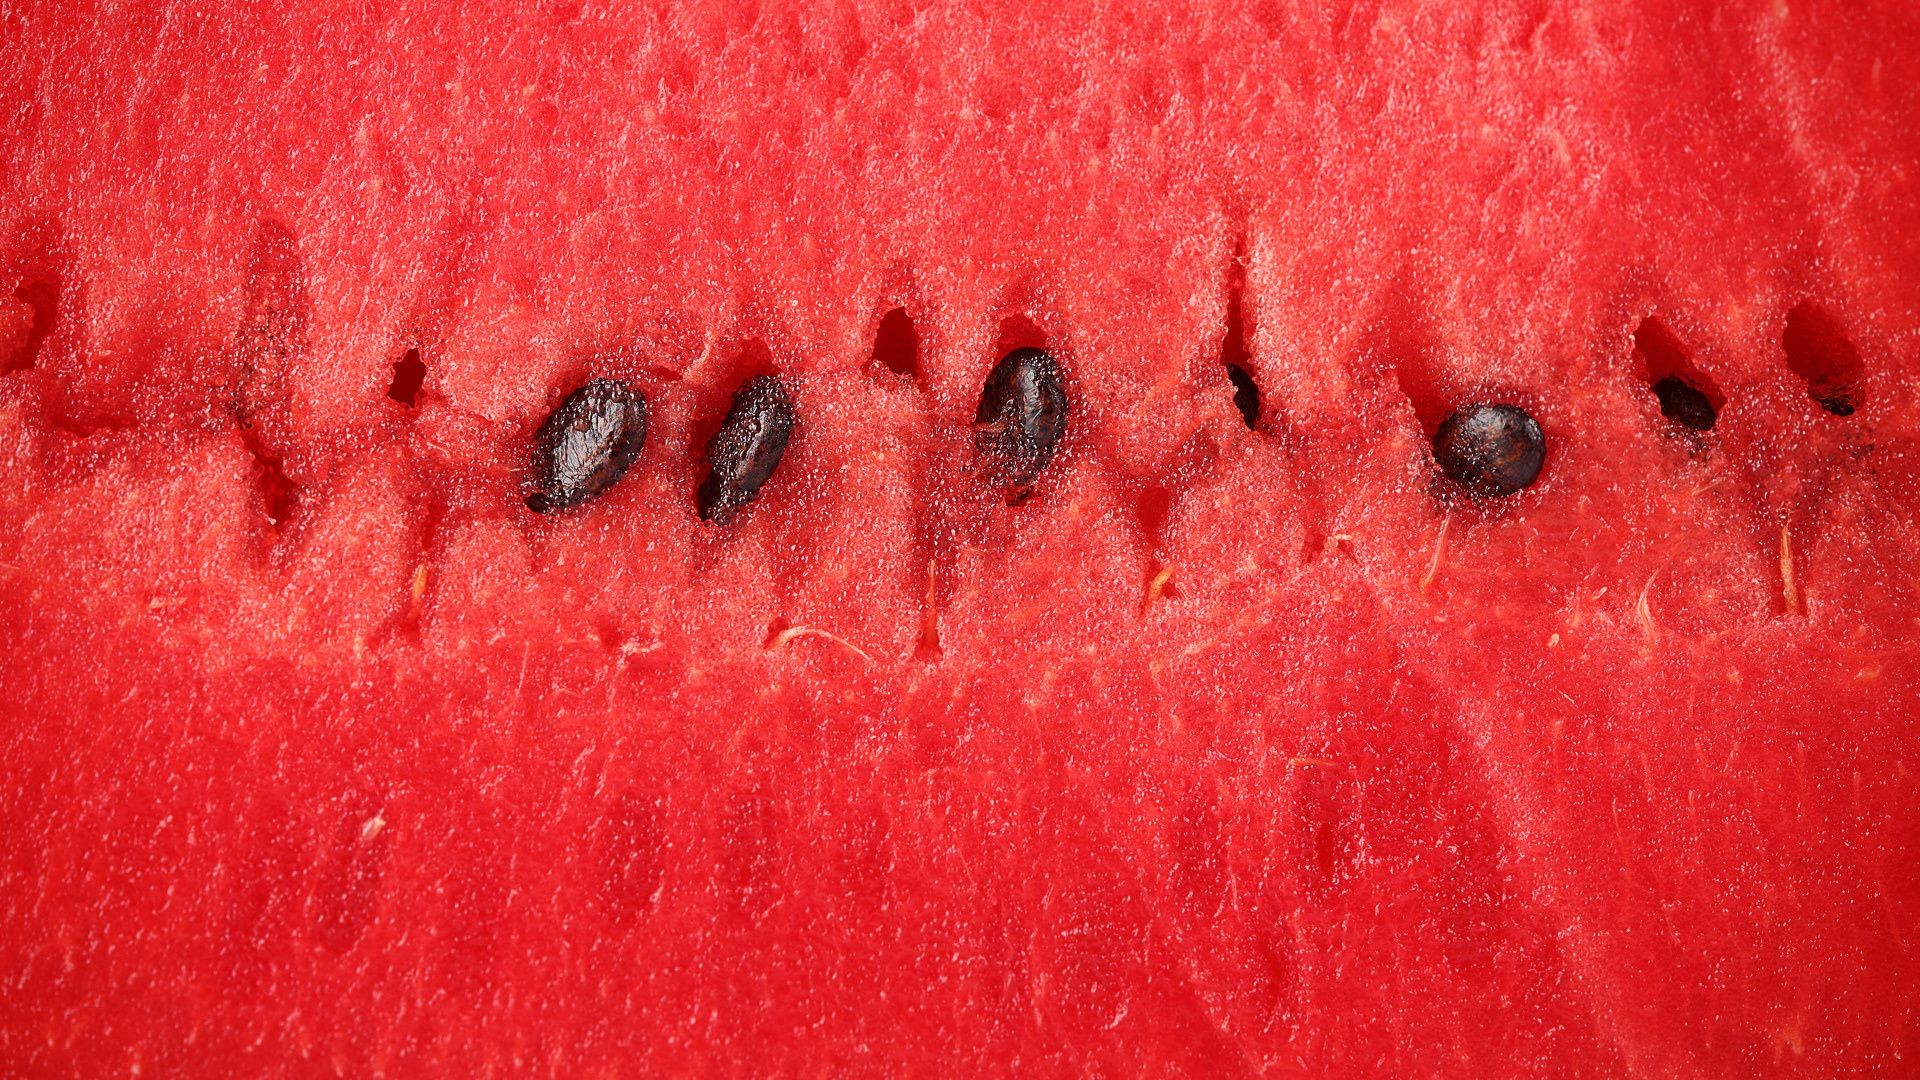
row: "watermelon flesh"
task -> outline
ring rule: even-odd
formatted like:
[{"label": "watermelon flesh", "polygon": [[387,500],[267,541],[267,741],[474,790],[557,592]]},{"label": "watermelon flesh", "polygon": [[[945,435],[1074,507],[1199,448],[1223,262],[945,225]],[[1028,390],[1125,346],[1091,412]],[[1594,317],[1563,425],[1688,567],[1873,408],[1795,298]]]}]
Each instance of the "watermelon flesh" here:
[{"label": "watermelon flesh", "polygon": [[[1919,18],[1909,5],[1746,4],[1565,11],[1541,5],[1127,5],[1106,11],[767,3],[680,9],[570,5],[203,14],[186,5],[63,6],[4,15],[0,326],[0,1065],[19,1074],[1010,1073],[1041,1075],[1824,1075],[1914,1068],[1920,833],[1913,777],[1920,608]],[[562,396],[593,377],[621,377],[648,397],[648,440],[625,480],[591,504],[540,517],[521,498],[528,440]],[[992,363],[1022,346],[1057,356],[1073,406],[1062,449],[1017,507],[982,477],[970,425]],[[695,515],[704,449],[740,385],[771,372],[791,393],[797,424],[778,473],[728,527]],[[1478,400],[1524,406],[1549,440],[1539,482],[1504,500],[1455,499],[1437,483],[1429,439],[1453,408]],[[1675,424],[1651,386],[1672,375],[1713,400],[1710,432]],[[1222,358],[1259,390],[1250,427]]]}]

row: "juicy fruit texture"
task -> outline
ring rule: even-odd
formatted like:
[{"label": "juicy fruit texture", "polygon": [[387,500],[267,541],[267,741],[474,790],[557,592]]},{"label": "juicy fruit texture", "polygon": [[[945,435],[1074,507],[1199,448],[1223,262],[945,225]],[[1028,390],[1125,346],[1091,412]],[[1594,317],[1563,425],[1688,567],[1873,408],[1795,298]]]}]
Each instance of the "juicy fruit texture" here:
[{"label": "juicy fruit texture", "polygon": [[[1916,439],[1920,30],[1911,4],[1551,5],[783,5],[695,8],[384,6],[378,14],[286,6],[210,16],[184,5],[9,9],[0,61],[0,359],[0,1062],[7,1073],[887,1074],[957,1067],[1029,1075],[1732,1075],[1910,1071],[1919,1046],[1920,817],[1914,793],[1920,439]],[[622,481],[577,510],[542,517],[521,501],[529,438],[558,396],[594,377],[622,379],[650,401],[648,443]],[[978,468],[970,430],[992,365],[1019,348],[1046,349],[1070,381],[1071,430],[1031,498],[1014,507]],[[731,394],[756,374],[778,375],[799,419],[777,475],[730,528],[701,527],[692,497]],[[1430,439],[1451,412],[1477,400],[1524,407],[1552,443],[1538,482],[1503,500],[1436,499]],[[1719,410],[1707,433],[1669,423],[1654,386],[1682,376]],[[1257,390],[1244,418],[1223,359]]]}]

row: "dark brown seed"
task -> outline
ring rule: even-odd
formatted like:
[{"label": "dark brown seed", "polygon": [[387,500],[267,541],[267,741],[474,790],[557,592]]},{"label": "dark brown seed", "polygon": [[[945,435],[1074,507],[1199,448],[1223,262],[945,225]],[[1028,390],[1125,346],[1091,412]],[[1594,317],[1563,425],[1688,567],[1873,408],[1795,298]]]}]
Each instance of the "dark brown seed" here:
[{"label": "dark brown seed", "polygon": [[1066,429],[1069,404],[1056,360],[1047,352],[1036,347],[1013,350],[997,363],[986,381],[976,415],[975,448],[988,459],[997,479],[1009,486],[1016,496],[1023,496],[1052,459]]},{"label": "dark brown seed", "polygon": [[696,503],[700,518],[724,525],[733,520],[739,509],[754,501],[783,458],[795,421],[792,402],[780,381],[772,375],[761,375],[750,380],[736,393],[725,420],[708,444],[709,473],[697,491]]},{"label": "dark brown seed", "polygon": [[1809,395],[1821,408],[1834,415],[1844,417],[1852,415],[1859,403],[1855,392],[1865,373],[1865,365],[1856,345],[1833,313],[1811,300],[1798,305],[1788,313],[1781,340],[1789,368],[1806,382]]},{"label": "dark brown seed", "polygon": [[531,468],[525,503],[534,512],[551,513],[592,500],[611,488],[633,464],[642,448],[647,430],[647,406],[643,396],[618,379],[595,379],[574,390],[543,422],[534,436]]},{"label": "dark brown seed", "polygon": [[1432,441],[1436,458],[1443,471],[1474,497],[1489,498],[1509,496],[1531,485],[1541,471],[1545,454],[1545,436],[1536,421],[1521,407],[1503,404],[1473,404],[1459,409],[1443,422]]},{"label": "dark brown seed", "polygon": [[1667,376],[1655,382],[1652,388],[1659,401],[1663,415],[1692,430],[1705,432],[1712,429],[1717,421],[1717,413],[1709,398],[1702,391],[1676,376]]}]

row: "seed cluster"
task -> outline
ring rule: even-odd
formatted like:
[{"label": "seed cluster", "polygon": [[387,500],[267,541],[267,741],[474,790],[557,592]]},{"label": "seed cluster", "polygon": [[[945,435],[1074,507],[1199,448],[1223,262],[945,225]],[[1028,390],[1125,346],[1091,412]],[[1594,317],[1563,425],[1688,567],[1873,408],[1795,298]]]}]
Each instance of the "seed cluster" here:
[{"label": "seed cluster", "polygon": [[[572,391],[535,431],[525,504],[535,512],[552,513],[588,502],[609,490],[637,460],[647,431],[647,404],[642,393],[619,379],[597,378]],[[1006,486],[1013,503],[1025,498],[1056,453],[1066,429],[1068,400],[1057,361],[1044,349],[1026,348],[1009,352],[988,375],[976,416],[976,445],[996,481]],[[774,375],[757,375],[736,390],[728,413],[706,447],[708,470],[694,497],[699,518],[724,527],[757,498],[783,459],[796,424],[795,406],[784,384]]]},{"label": "seed cluster", "polygon": [[[619,379],[595,378],[571,392],[536,430],[525,500],[530,510],[549,514],[585,503],[607,492],[637,460],[647,432],[647,404],[643,394]],[[1019,348],[1004,355],[985,379],[974,422],[974,445],[990,478],[1005,490],[1010,504],[1025,500],[1062,447],[1071,408],[1060,366],[1052,354],[1041,348]],[[694,497],[699,518],[724,526],[757,499],[783,459],[797,422],[793,399],[776,375],[757,375],[737,389],[726,416],[706,447],[708,470]],[[1545,461],[1546,439],[1537,421],[1523,409],[1512,404],[1478,403],[1460,408],[1441,425],[1433,440],[1434,457],[1442,472],[1474,498],[1498,498],[1512,495],[1536,482]],[[1682,395],[1662,395],[1674,399],[1668,415],[1701,431],[1712,424],[1711,406]]]}]

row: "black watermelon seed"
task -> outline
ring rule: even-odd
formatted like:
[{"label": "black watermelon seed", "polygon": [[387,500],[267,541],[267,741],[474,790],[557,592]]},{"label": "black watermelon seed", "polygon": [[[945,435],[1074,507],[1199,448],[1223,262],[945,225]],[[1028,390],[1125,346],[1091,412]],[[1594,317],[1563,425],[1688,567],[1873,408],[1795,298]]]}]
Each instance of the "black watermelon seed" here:
[{"label": "black watermelon seed", "polygon": [[541,424],[534,437],[530,476],[525,501],[531,511],[551,513],[592,500],[611,488],[633,464],[642,448],[647,430],[647,406],[643,396],[618,379],[595,379],[574,390]]},{"label": "black watermelon seed", "polygon": [[730,522],[741,507],[753,502],[782,459],[795,422],[793,405],[782,383],[772,375],[755,376],[736,393],[725,420],[708,444],[709,473],[698,489],[696,503],[700,518],[724,525]]},{"label": "black watermelon seed", "polygon": [[1434,454],[1443,471],[1475,497],[1502,497],[1514,494],[1532,484],[1542,469],[1545,453],[1545,437],[1537,422],[1521,407],[1503,404],[1473,404],[1456,411],[1440,426],[1433,439]]},{"label": "black watermelon seed", "polygon": [[1660,403],[1661,412],[1670,419],[1688,428],[1702,432],[1712,430],[1717,420],[1717,413],[1709,398],[1702,391],[1676,376],[1667,376],[1656,381],[1652,388]]},{"label": "black watermelon seed", "polygon": [[1047,352],[1037,348],[1018,348],[1000,359],[988,376],[976,414],[975,448],[990,460],[998,478],[1022,495],[1052,460],[1067,426],[1068,402],[1057,361]]}]

